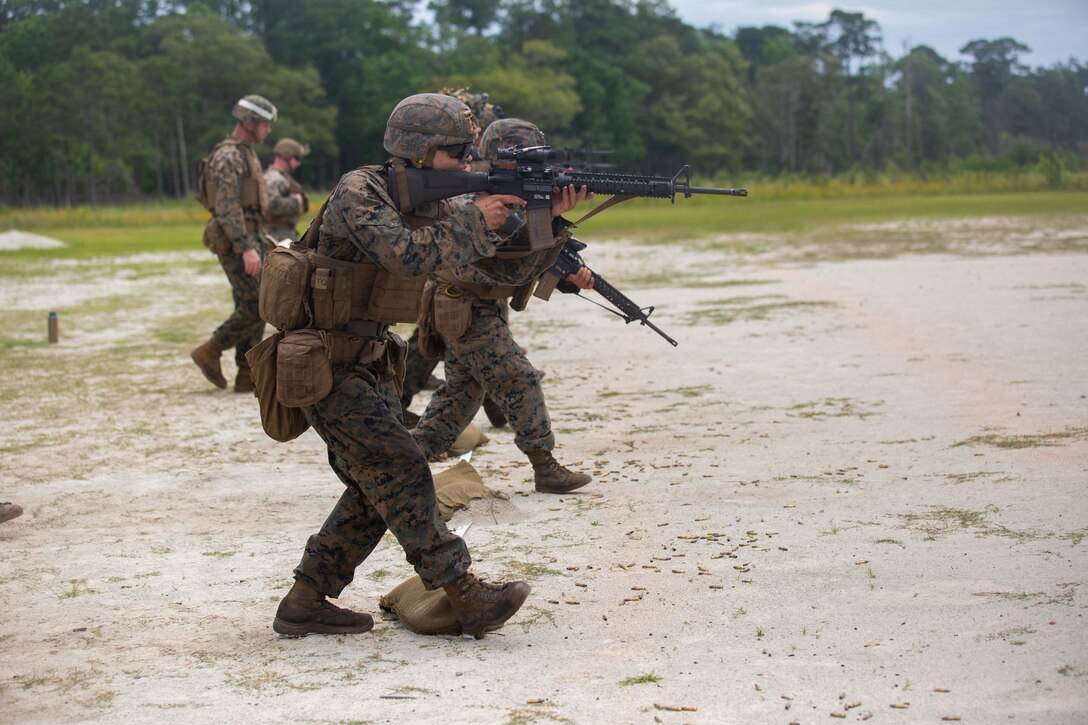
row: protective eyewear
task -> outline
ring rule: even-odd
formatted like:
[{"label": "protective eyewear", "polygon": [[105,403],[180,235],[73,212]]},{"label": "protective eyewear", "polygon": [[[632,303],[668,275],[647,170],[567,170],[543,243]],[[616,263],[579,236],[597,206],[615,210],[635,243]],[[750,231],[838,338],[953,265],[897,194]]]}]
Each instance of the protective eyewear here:
[{"label": "protective eyewear", "polygon": [[451,158],[462,161],[468,159],[472,151],[472,142],[465,142],[459,144],[438,146],[439,149],[446,152]]}]

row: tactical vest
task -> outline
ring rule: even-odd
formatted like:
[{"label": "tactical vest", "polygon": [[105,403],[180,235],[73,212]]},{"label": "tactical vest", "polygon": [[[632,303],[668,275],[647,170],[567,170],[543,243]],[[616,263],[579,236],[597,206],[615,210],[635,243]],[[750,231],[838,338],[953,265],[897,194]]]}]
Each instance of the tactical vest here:
[{"label": "tactical vest", "polygon": [[[417,321],[422,291],[428,275],[408,279],[395,277],[368,258],[355,262],[340,260],[316,252],[327,202],[321,208],[303,237],[289,248],[279,247],[270,252],[263,265],[259,303],[261,318],[283,331],[310,327],[322,330],[343,330],[370,337],[381,336],[385,326]],[[402,215],[403,225],[413,231],[433,224],[449,214],[449,206],[443,200]],[[391,206],[381,166],[369,166],[356,170],[367,175],[370,189]]]},{"label": "tactical vest", "polygon": [[248,231],[256,231],[259,227],[262,214],[268,207],[268,193],[260,163],[252,146],[229,136],[216,145],[207,156],[202,159],[199,164],[197,187],[197,199],[206,209],[214,214],[218,190],[213,180],[209,178],[207,171],[216,153],[225,145],[234,145],[238,148],[246,162],[246,176],[241,180],[240,200]]},{"label": "tactical vest", "polygon": [[308,199],[300,184],[288,173],[281,171],[279,172],[287,181],[290,194],[299,194],[302,198],[302,210],[297,214],[292,214],[288,215],[267,213],[266,217],[267,226],[276,229],[294,228],[301,214],[307,212],[309,208]]}]

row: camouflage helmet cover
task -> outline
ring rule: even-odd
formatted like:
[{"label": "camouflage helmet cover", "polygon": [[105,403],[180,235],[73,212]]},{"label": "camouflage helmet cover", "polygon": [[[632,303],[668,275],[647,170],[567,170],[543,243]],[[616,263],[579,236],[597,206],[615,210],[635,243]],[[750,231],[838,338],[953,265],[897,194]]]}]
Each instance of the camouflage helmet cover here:
[{"label": "camouflage helmet cover", "polygon": [[277,109],[271,102],[261,96],[250,94],[237,101],[232,111],[232,116],[239,121],[246,123],[275,122],[277,118]]},{"label": "camouflage helmet cover", "polygon": [[406,98],[397,104],[388,119],[384,139],[384,146],[387,152],[394,156],[412,160],[425,159],[437,146],[474,142],[479,127],[470,109],[461,101],[448,95],[433,93],[421,93]]},{"label": "camouflage helmet cover", "polygon": [[457,98],[467,105],[471,110],[482,130],[486,130],[489,124],[503,117],[502,108],[491,103],[489,93],[471,93],[468,88],[455,88],[447,87],[439,90],[439,93]]},{"label": "camouflage helmet cover", "polygon": [[285,137],[280,139],[275,145],[273,149],[274,154],[286,160],[293,158],[301,158],[307,156],[310,152],[310,146],[301,143],[294,139]]},{"label": "camouflage helmet cover", "polygon": [[481,137],[480,144],[481,153],[485,159],[494,160],[497,150],[516,146],[527,147],[545,145],[546,141],[545,137],[538,127],[531,123],[522,119],[512,118],[505,118],[497,120],[490,124]]}]

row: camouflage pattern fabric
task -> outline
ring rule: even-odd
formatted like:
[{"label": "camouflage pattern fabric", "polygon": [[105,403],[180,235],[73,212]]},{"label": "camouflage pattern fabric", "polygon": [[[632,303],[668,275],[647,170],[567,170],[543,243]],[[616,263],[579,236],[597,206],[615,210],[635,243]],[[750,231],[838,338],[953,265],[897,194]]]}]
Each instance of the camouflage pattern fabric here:
[{"label": "camouflage pattern fabric", "polygon": [[440,516],[433,481],[427,461],[407,430],[399,422],[400,407],[394,380],[381,378],[374,370],[352,365],[335,365],[333,393],[315,405],[303,409],[309,421],[328,446],[328,458],[333,470],[347,487],[320,530],[309,538],[301,561],[294,573],[312,581],[325,595],[336,598],[353,579],[355,571],[378,544],[387,529],[392,532],[427,588],[432,590],[455,579],[469,569],[471,559],[463,540],[450,532]]},{"label": "camouflage pattern fabric", "polygon": [[515,433],[514,443],[524,452],[554,449],[555,442],[539,376],[522,349],[514,340],[506,322],[502,306],[496,301],[477,301],[473,303],[471,325],[459,339],[443,338],[446,344],[444,361],[445,383],[434,393],[413,434],[428,456],[447,451],[482,405],[485,394],[498,404]]},{"label": "camouflage pattern fabric", "polygon": [[[498,404],[515,433],[515,443],[521,451],[554,449],[554,439],[538,373],[512,336],[507,323],[507,300],[473,300],[471,325],[459,339],[443,338],[446,348],[444,359],[445,384],[437,390],[413,433],[429,456],[446,451],[480,408],[485,394]],[[568,232],[564,228],[557,240],[557,246],[513,259],[489,259],[455,268],[451,272],[458,280],[485,285],[521,285],[529,282],[551,267]],[[440,286],[438,295],[446,284],[434,277]]]},{"label": "camouflage pattern fabric", "polygon": [[297,230],[298,221],[304,210],[304,202],[298,197],[293,195],[296,184],[284,171],[270,167],[264,171],[265,182],[268,188],[269,198],[269,206],[265,214],[266,222],[265,231],[278,241],[286,239],[297,242],[299,238]]},{"label": "camouflage pattern fabric", "polygon": [[235,359],[239,369],[248,369],[245,353],[262,339],[266,324],[260,319],[258,306],[259,278],[245,274],[242,253],[249,249],[255,249],[264,258],[264,246],[260,237],[260,220],[259,211],[243,209],[240,199],[241,183],[249,174],[250,165],[259,163],[251,147],[246,145],[224,144],[218,148],[209,161],[207,172],[216,189],[214,216],[231,242],[231,250],[219,256],[220,263],[231,286],[234,308],[231,316],[218,327],[211,338],[223,350],[235,348]]},{"label": "camouflage pattern fabric", "polygon": [[414,396],[424,389],[432,373],[439,363],[439,359],[430,359],[425,357],[420,353],[418,344],[419,334],[417,327],[408,340],[408,348],[405,369],[405,378],[403,384],[401,399],[402,409],[408,409]]},{"label": "camouflage pattern fabric", "polygon": [[[223,351],[235,347],[235,360],[239,369],[249,369],[249,364],[245,356],[248,351],[262,341],[266,323],[260,318],[258,299],[260,283],[260,276],[252,276],[245,273],[243,260],[241,254],[231,251],[219,256],[219,261],[231,286],[234,305],[232,315],[216,329],[211,338]],[[263,259],[263,250],[258,250]]]},{"label": "camouflage pattern fabric", "polygon": [[[433,482],[425,456],[402,423],[398,389],[399,382],[372,368],[355,364],[334,365],[332,393],[303,412],[328,447],[330,465],[347,488],[319,532],[311,536],[295,575],[312,581],[326,595],[336,597],[353,578],[355,569],[365,560],[388,528],[397,539],[409,560],[429,590],[453,581],[467,570],[471,561],[463,540],[451,534],[439,516]],[[318,242],[319,253],[354,262],[367,257],[389,272],[402,277],[419,276],[444,266],[467,263],[496,251],[482,213],[473,205],[461,205],[432,225],[409,231],[390,202],[381,167],[363,167],[345,175],[328,200]]]},{"label": "camouflage pattern fabric", "polygon": [[218,148],[209,161],[207,170],[208,178],[216,187],[216,199],[213,214],[232,244],[234,252],[239,255],[247,249],[261,249],[263,245],[260,235],[260,211],[243,209],[240,199],[242,180],[250,175],[248,171],[250,165],[259,170],[260,166],[255,153],[249,145],[225,144]]}]

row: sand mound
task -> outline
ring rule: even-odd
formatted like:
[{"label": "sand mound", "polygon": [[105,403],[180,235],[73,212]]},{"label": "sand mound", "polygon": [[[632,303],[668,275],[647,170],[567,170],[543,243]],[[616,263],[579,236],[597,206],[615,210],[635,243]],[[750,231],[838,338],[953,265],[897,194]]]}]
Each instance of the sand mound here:
[{"label": "sand mound", "polygon": [[59,240],[44,236],[16,230],[0,233],[0,251],[11,251],[26,248],[49,249],[62,247],[66,244]]}]

